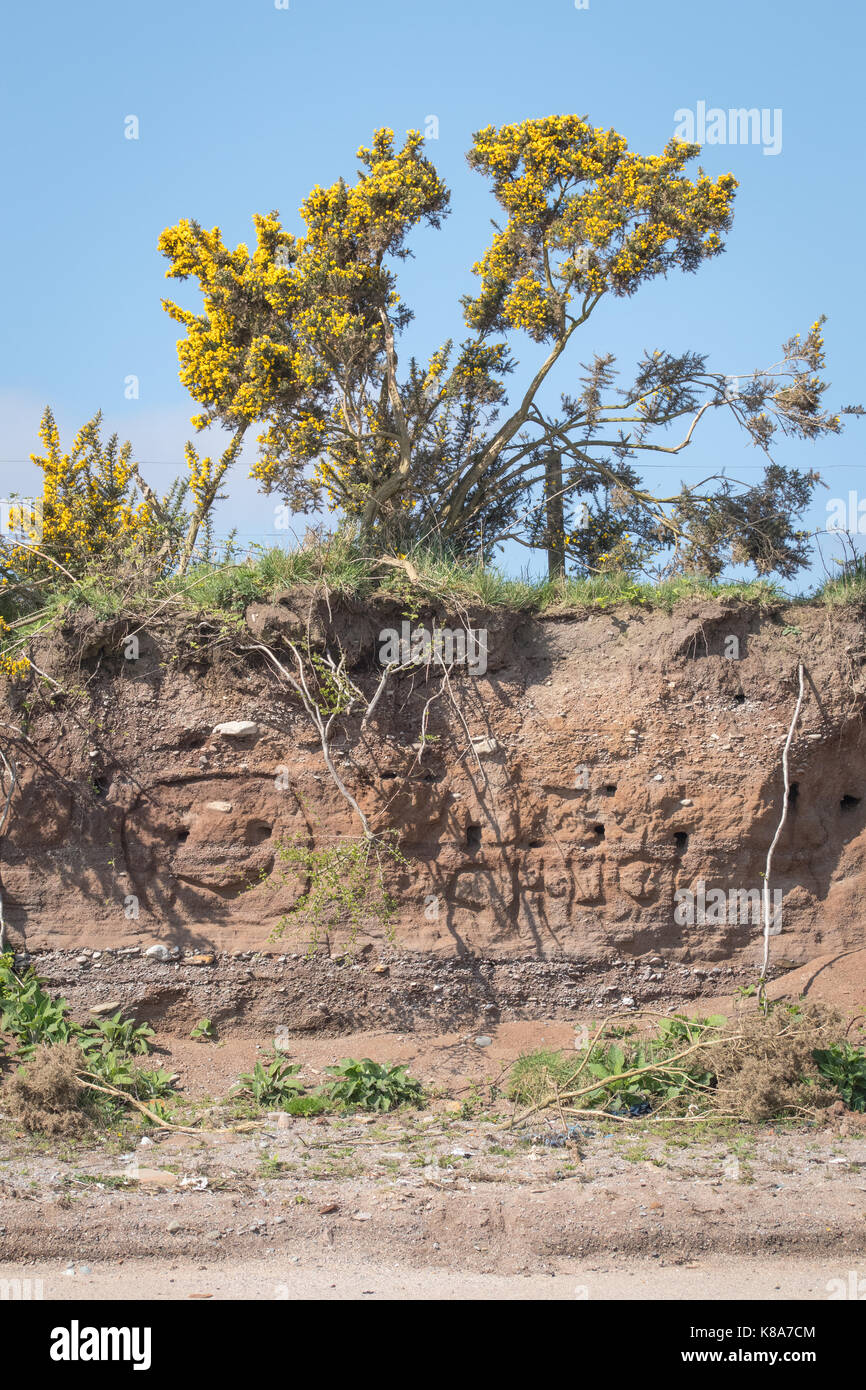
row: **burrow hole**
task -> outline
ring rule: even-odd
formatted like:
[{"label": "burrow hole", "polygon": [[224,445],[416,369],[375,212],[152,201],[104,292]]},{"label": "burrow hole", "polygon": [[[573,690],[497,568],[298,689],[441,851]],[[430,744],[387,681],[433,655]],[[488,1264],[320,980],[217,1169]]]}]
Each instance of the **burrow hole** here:
[{"label": "burrow hole", "polygon": [[481,825],[476,823],[469,823],[466,828],[466,833],[465,837],[466,847],[471,851],[475,851],[479,849],[481,845]]}]

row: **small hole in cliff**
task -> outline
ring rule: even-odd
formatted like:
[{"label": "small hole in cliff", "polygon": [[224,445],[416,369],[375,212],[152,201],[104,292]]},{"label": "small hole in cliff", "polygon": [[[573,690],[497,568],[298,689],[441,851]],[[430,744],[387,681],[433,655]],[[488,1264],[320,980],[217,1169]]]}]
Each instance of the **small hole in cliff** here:
[{"label": "small hole in cliff", "polygon": [[745,703],[746,697],[744,692],[738,691],[734,697],[735,703],[741,705]]},{"label": "small hole in cliff", "polygon": [[797,801],[799,794],[799,782],[793,782],[789,784],[788,795],[788,804],[793,805]]},{"label": "small hole in cliff", "polygon": [[179,843],[185,842],[189,837],[190,832],[188,828],[179,828],[176,833],[176,838]]},{"label": "small hole in cliff", "polygon": [[466,846],[471,850],[477,850],[481,845],[481,828],[480,824],[469,823],[466,828]]},{"label": "small hole in cliff", "polygon": [[531,849],[539,849],[544,847],[544,841],[539,839],[529,840],[528,847]]},{"label": "small hole in cliff", "polygon": [[601,824],[596,824],[592,826],[592,833],[600,839],[604,839],[605,835],[605,827]]},{"label": "small hole in cliff", "polygon": [[861,798],[846,794],[842,798],[840,802],[840,809],[843,811],[849,811],[854,809],[860,802]]},{"label": "small hole in cliff", "polygon": [[674,843],[677,853],[683,853],[687,849],[689,837],[687,832],[681,831],[674,832]]},{"label": "small hole in cliff", "polygon": [[614,795],[617,790],[617,785],[609,783],[604,785],[603,790],[605,795],[610,796]]},{"label": "small hole in cliff", "polygon": [[95,795],[99,797],[105,796],[109,787],[109,779],[103,775],[97,775],[92,778],[92,786]]},{"label": "small hole in cliff", "polygon": [[393,771],[384,771],[380,774],[381,780],[393,780],[397,778],[398,774]]},{"label": "small hole in cliff", "polygon": [[270,838],[272,833],[272,826],[266,822],[260,821],[253,821],[248,824],[245,837],[248,844],[261,844]]}]

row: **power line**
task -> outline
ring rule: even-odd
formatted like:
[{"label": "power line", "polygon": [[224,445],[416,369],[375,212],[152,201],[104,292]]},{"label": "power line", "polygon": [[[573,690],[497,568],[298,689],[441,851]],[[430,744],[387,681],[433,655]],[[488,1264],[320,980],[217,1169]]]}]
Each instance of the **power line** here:
[{"label": "power line", "polygon": [[[643,462],[639,461],[639,470],[652,469],[695,468],[705,472],[708,465],[698,461],[677,463],[673,461],[669,463]],[[139,467],[186,467],[186,461],[142,461],[137,461]],[[848,468],[863,468],[862,462],[833,463],[821,465],[819,471]],[[0,459],[0,466],[11,466],[32,463],[31,459]],[[736,464],[738,470],[767,467],[764,462]]]}]

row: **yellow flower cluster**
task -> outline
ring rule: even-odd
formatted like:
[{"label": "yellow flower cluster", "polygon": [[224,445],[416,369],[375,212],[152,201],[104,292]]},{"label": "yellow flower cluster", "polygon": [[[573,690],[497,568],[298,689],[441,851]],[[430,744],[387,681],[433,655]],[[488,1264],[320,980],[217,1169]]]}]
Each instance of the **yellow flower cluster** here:
[{"label": "yellow flower cluster", "polygon": [[641,281],[680,264],[685,270],[722,249],[720,234],[729,224],[736,181],[728,174],[714,181],[701,174],[692,182],[680,172],[698,148],[673,140],[661,155],[644,157],[630,151],[619,133],[595,128],[576,116],[561,116],[482,130],[475,137],[469,163],[490,177],[497,199],[509,215],[509,222],[474,269],[481,279],[481,292],[467,303],[467,322],[478,329],[521,327],[535,337],[554,337],[567,331],[562,311],[575,294],[633,293]]},{"label": "yellow flower cluster", "polygon": [[[436,223],[447,207],[448,192],[423,150],[421,134],[410,131],[400,151],[395,148],[393,131],[379,130],[371,147],[357,152],[365,170],[354,187],[341,180],[327,188],[315,187],[300,209],[307,233],[298,240],[282,230],[277,213],[255,219],[257,246],[252,255],[244,244],[229,252],[218,228],[207,231],[188,219],[163,232],[158,245],[169,261],[168,277],[198,279],[204,301],[202,315],[163,300],[167,312],[187,330],[178,344],[181,379],[203,410],[193,421],[198,429],[217,419],[235,429],[260,419],[268,424],[259,438],[261,453],[252,473],[268,486],[274,483],[287,456],[294,469],[334,448],[333,430],[345,429],[346,422],[332,406],[345,374],[368,366],[373,381],[384,346],[383,317],[400,312],[399,299],[383,258],[403,255],[406,234],[421,221]],[[354,446],[347,474],[370,463]]]},{"label": "yellow flower cluster", "polygon": [[101,438],[101,412],[79,430],[69,452],[62,451],[59,433],[51,409],[45,409],[38,434],[45,451],[43,455],[31,454],[32,461],[43,473],[41,535],[9,546],[8,564],[20,574],[49,573],[57,576],[57,565],[81,572],[96,557],[133,539],[140,543],[160,538],[158,520],[149,501],[137,499],[134,461],[130,443],[120,446],[116,434],[104,443]]},{"label": "yellow flower cluster", "polygon": [[[4,676],[11,681],[21,678],[29,672],[30,662],[26,656],[16,656],[11,652],[0,651],[0,675]],[[0,616],[0,643],[4,642],[10,632],[10,625]]]},{"label": "yellow flower cluster", "polygon": [[721,249],[736,186],[733,176],[687,178],[682,170],[698,148],[673,139],[658,156],[630,152],[624,137],[571,114],[482,129],[474,137],[468,163],[488,178],[507,219],[476,266],[480,291],[464,301],[466,320],[475,333],[449,367],[451,344],[433,354],[426,368],[411,362],[408,378],[397,388],[387,380],[396,363],[396,336],[412,316],[398,296],[392,263],[408,255],[407,237],[419,225],[438,226],[448,209],[449,193],[424,151],[422,135],[411,130],[399,149],[392,130],[382,128],[359,154],[358,179],[314,187],[299,209],[305,229],[299,238],[284,231],[277,212],[255,217],[256,246],[226,247],[221,232],[185,219],[163,232],[159,244],[174,279],[196,278],[204,298],[200,314],[164,300],[167,311],[186,331],[178,346],[181,379],[202,410],[193,420],[198,429],[216,420],[235,431],[258,422],[260,453],[252,472],[267,490],[278,489],[313,506],[322,487],[334,505],[356,515],[374,490],[404,470],[389,506],[406,509],[424,484],[401,463],[401,439],[432,473],[457,439],[474,440],[485,409],[504,399],[503,375],[512,368],[504,343],[491,337],[522,329],[537,342],[563,342],[571,324],[596,295],[633,293],[643,281],[678,266],[688,271]]}]

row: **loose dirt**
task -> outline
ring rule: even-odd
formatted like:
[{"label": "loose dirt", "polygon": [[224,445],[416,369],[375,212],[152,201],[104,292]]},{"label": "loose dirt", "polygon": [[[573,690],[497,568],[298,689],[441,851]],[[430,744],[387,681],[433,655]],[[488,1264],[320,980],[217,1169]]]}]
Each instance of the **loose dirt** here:
[{"label": "loose dirt", "polygon": [[[231,1132],[171,1133],[130,1124],[88,1140],[39,1140],[0,1119],[0,1279],[42,1278],[45,1298],[186,1297],[201,1293],[227,1298],[365,1297],[504,1298],[655,1297],[827,1297],[827,1281],[866,1273],[866,1132],[859,1117],[836,1110],[823,1123],[765,1126],[588,1121],[567,1141],[555,1116],[546,1112],[526,1134],[510,1129],[511,1110],[498,1089],[516,1056],[537,1046],[574,1047],[575,1021],[550,1020],[440,1036],[373,1033],[291,1040],[290,1053],[314,1086],[326,1066],[348,1055],[407,1063],[432,1095],[429,1109],[380,1116],[260,1117]],[[243,1037],[203,1044],[165,1034],[157,1038],[156,1064],[181,1074],[181,1095],[215,1128],[244,1122],[237,1109],[218,1102],[271,1043]]]}]

